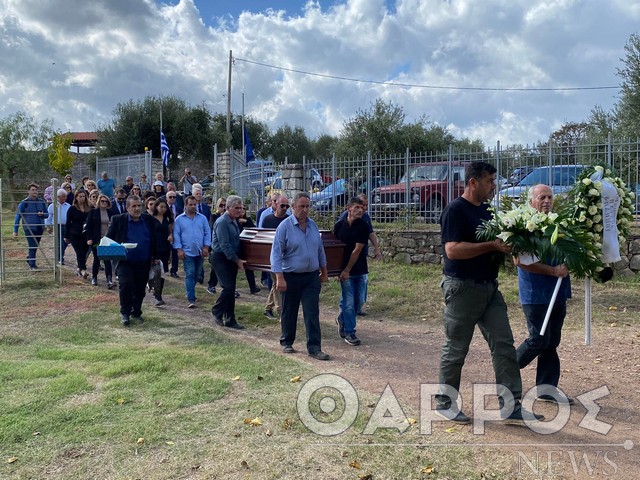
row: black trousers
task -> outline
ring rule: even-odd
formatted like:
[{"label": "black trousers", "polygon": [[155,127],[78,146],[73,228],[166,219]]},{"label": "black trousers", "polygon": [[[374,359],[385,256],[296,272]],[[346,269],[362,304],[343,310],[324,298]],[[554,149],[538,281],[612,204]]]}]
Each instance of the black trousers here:
[{"label": "black trousers", "polygon": [[118,278],[119,290],[120,310],[121,314],[137,317],[142,314],[142,303],[146,293],[146,287],[149,277],[150,261],[145,261],[139,262],[119,261],[116,270]]},{"label": "black trousers", "polygon": [[319,299],[321,288],[319,271],[303,273],[283,273],[287,286],[287,290],[282,295],[281,330],[280,345],[285,346],[290,346],[295,342],[299,307],[302,305],[304,322],[306,330],[307,348],[309,353],[321,352],[321,332],[319,320]]},{"label": "black trousers", "polygon": [[212,313],[215,318],[223,321],[227,325],[231,325],[236,323],[235,312],[235,296],[238,267],[236,263],[227,259],[223,253],[213,253],[212,258],[212,264],[214,268],[222,290],[216,302],[212,308]]}]

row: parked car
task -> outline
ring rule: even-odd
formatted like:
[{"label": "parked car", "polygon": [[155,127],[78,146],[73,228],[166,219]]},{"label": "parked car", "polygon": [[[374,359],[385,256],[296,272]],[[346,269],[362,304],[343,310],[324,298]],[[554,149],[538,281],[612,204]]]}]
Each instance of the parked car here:
[{"label": "parked car", "polygon": [[338,179],[337,181],[327,186],[321,191],[312,193],[310,197],[311,203],[311,208],[319,212],[329,212],[333,210],[334,206],[342,208],[346,205],[349,199],[353,194],[350,184],[344,179]]},{"label": "parked car", "polygon": [[505,180],[508,185],[504,185],[504,187],[513,186],[518,185],[520,181],[532,171],[536,167],[532,166],[522,166],[514,169],[508,179]]},{"label": "parked car", "polygon": [[555,165],[535,168],[515,186],[511,186],[500,190],[493,200],[494,206],[498,201],[498,197],[502,198],[507,197],[513,199],[518,199],[527,192],[527,190],[536,185],[542,183],[549,185],[555,195],[566,192],[574,186],[579,176],[586,167],[582,165]]},{"label": "parked car", "polygon": [[[371,176],[371,189],[374,190],[377,188],[391,184],[391,180],[384,176]],[[366,179],[363,180],[358,186],[356,190],[358,194],[365,193],[363,194],[368,194],[370,188]]]},{"label": "parked car", "polygon": [[387,221],[394,220],[402,210],[408,210],[413,214],[423,217],[427,222],[437,223],[451,193],[451,199],[456,198],[464,192],[465,166],[467,162],[453,162],[450,171],[448,162],[435,162],[427,164],[417,164],[410,167],[397,184],[381,186],[373,190],[372,200],[369,209],[371,218],[376,221]]},{"label": "parked car", "polygon": [[[307,187],[311,192],[324,188],[324,183],[320,174],[317,169],[313,168],[307,168],[307,181],[308,183]],[[280,191],[283,189],[282,180],[282,171],[277,171],[270,179],[270,187],[269,191]]]}]

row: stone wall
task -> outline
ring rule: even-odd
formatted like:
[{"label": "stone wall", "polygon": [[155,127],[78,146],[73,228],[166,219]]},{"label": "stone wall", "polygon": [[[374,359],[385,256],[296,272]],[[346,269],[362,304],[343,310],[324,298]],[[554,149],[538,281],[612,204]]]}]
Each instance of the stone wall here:
[{"label": "stone wall", "polygon": [[[430,232],[420,231],[388,231],[380,230],[376,232],[385,259],[401,263],[419,263],[442,264],[443,248],[439,231]],[[615,265],[616,275],[621,276],[635,276],[640,270],[640,236],[631,236],[622,250],[622,260]]]}]

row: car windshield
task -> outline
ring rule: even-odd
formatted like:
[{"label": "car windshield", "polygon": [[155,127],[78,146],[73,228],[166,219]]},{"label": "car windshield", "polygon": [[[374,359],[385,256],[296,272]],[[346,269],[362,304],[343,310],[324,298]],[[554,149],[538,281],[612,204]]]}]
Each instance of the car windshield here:
[{"label": "car windshield", "polygon": [[542,183],[549,185],[568,186],[574,184],[576,179],[583,169],[583,167],[573,166],[557,166],[559,167],[547,168],[539,168],[534,170],[523,179],[519,184],[521,186],[525,186],[530,187]]},{"label": "car windshield", "polygon": [[[424,165],[422,166],[412,167],[409,171],[409,181],[435,181],[444,180],[446,175],[447,167],[446,165]],[[407,174],[405,173],[401,179],[401,183],[407,181]]]}]

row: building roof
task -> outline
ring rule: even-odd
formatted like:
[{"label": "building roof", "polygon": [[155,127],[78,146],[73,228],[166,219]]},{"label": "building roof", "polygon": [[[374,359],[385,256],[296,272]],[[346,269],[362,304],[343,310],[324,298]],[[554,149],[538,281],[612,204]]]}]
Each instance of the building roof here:
[{"label": "building roof", "polygon": [[78,148],[83,147],[93,147],[97,146],[98,142],[98,137],[97,132],[69,132],[62,135],[66,137],[71,136],[72,140],[71,145]]}]

